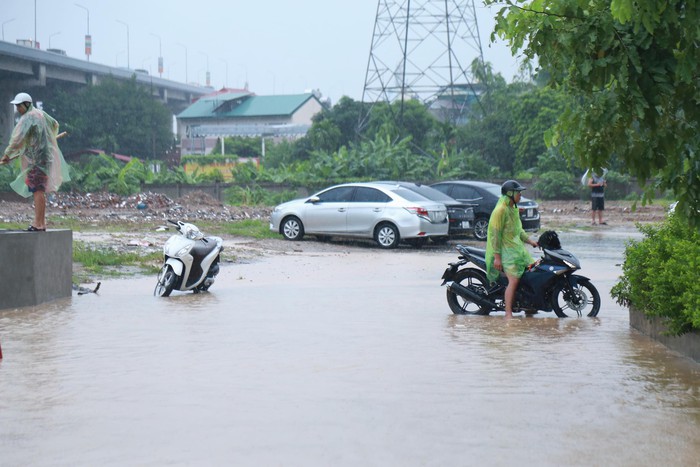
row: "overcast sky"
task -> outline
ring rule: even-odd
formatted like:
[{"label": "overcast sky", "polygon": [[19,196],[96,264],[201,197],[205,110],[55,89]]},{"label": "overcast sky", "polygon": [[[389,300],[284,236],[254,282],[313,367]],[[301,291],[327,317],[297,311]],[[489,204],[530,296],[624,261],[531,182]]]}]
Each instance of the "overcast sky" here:
[{"label": "overcast sky", "polygon": [[[160,46],[164,62],[163,78],[205,84],[208,67],[213,88],[226,86],[242,88],[247,81],[250,90],[259,95],[300,93],[310,89],[318,89],[335,103],[343,94],[361,100],[377,8],[378,0],[103,0],[1,0],[0,18],[5,41],[14,43],[18,39],[36,39],[42,48],[64,49],[69,56],[84,59],[84,38],[88,27],[93,40],[90,61],[107,65],[147,70],[157,77]],[[493,12],[475,0],[484,58],[510,82],[516,72],[517,62],[503,44],[490,44],[489,37],[494,25]]]}]

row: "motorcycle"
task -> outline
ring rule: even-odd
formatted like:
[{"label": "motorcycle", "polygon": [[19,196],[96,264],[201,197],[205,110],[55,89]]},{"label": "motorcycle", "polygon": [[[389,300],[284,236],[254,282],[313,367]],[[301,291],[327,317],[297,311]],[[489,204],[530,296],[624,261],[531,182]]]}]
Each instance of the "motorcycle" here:
[{"label": "motorcycle", "polygon": [[175,234],[168,239],[163,248],[164,256],[164,263],[158,275],[158,281],[154,290],[154,296],[165,297],[170,295],[173,290],[184,291],[191,290],[195,293],[206,291],[210,288],[219,272],[220,255],[223,250],[223,239],[213,236],[207,237],[193,224],[180,221],[167,220],[174,225],[179,234]]},{"label": "motorcycle", "polygon": [[[553,312],[559,317],[580,316],[596,317],[600,309],[601,299],[598,291],[588,278],[573,273],[581,268],[579,260],[570,252],[562,249],[556,232],[549,231],[540,236],[538,243],[543,252],[543,256],[530,266],[524,273],[519,283],[515,298],[514,312],[534,313],[538,311]],[[485,250],[469,246],[457,245],[459,261],[449,264],[442,277],[442,286],[446,285],[447,301],[453,313],[462,314],[487,315],[495,311],[505,311],[505,300],[504,295],[508,282],[507,278],[502,271],[495,284],[489,284],[486,274]],[[470,262],[473,266],[466,267]]]}]

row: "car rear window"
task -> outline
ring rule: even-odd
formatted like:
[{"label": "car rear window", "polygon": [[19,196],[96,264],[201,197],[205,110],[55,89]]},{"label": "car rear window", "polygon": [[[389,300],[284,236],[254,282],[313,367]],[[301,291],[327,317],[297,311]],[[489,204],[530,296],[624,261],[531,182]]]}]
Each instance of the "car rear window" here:
[{"label": "car rear window", "polygon": [[423,202],[427,200],[425,197],[415,192],[405,188],[401,187],[396,187],[391,190],[403,198],[409,201],[419,202]]}]

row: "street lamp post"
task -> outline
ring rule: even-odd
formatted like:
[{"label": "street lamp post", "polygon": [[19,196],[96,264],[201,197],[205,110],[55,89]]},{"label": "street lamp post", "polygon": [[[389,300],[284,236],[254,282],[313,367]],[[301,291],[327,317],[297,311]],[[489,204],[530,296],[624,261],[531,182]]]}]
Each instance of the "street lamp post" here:
[{"label": "street lamp post", "polygon": [[225,79],[224,86],[222,87],[226,88],[228,83],[228,65],[227,61],[223,59],[218,59],[221,61],[225,64]]},{"label": "street lamp post", "polygon": [[129,42],[129,25],[126,23],[120,20],[115,20],[118,22],[122,24],[126,27],[127,39],[127,68],[130,69],[130,61]]},{"label": "street lamp post", "polygon": [[52,33],[49,37],[48,46],[48,48],[51,48],[51,38],[54,36],[61,34],[60,30],[59,32]]},{"label": "street lamp post", "polygon": [[162,79],[163,70],[163,66],[162,47],[161,37],[153,33],[150,34],[158,39],[159,41],[159,48],[158,65],[158,69],[159,75]]},{"label": "street lamp post", "polygon": [[91,43],[90,26],[90,17],[88,8],[82,5],[75,3],[75,6],[85,10],[87,15],[87,31],[85,37],[85,53],[87,61],[91,60],[90,59],[91,51],[92,47]]},{"label": "street lamp post", "polygon": [[187,48],[184,44],[178,43],[176,44],[184,48],[185,52],[185,83],[188,83],[188,52]]},{"label": "street lamp post", "polygon": [[15,18],[13,18],[11,19],[6,21],[2,23],[2,38],[3,42],[5,40],[4,31],[4,26],[9,23],[15,20]]},{"label": "street lamp post", "polygon": [[206,67],[206,71],[205,76],[206,86],[210,86],[210,78],[209,65],[209,61],[208,54],[207,54],[203,52],[199,52],[206,57],[206,62],[207,66]]}]

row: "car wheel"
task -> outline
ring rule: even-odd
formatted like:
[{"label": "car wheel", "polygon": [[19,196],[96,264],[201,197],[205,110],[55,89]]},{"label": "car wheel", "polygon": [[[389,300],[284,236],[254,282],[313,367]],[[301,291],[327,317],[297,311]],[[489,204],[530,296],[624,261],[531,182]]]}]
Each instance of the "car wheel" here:
[{"label": "car wheel", "polygon": [[300,240],[304,237],[304,228],[302,222],[298,218],[294,216],[290,216],[285,219],[282,224],[281,232],[285,239],[293,241]]},{"label": "car wheel", "polygon": [[480,217],[475,220],[474,227],[474,236],[477,240],[484,241],[487,239],[489,219],[485,217]]},{"label": "car wheel", "polygon": [[393,225],[389,223],[382,223],[376,227],[374,235],[374,239],[381,248],[388,249],[396,248],[398,245],[400,240],[400,236],[397,228]]}]

